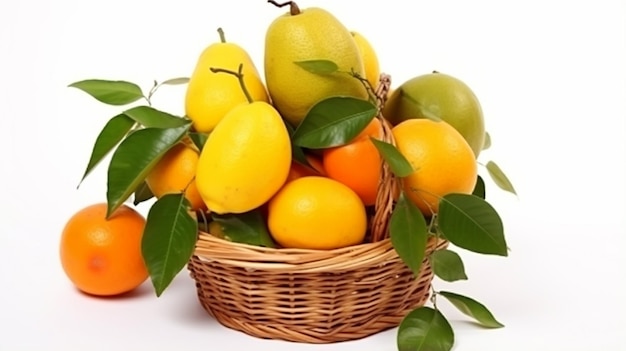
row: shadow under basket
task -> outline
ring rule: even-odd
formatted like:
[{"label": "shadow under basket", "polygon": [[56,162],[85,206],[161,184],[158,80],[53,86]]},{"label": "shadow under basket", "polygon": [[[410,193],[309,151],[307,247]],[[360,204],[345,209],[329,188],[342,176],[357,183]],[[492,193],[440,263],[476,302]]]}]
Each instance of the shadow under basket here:
[{"label": "shadow under basket", "polygon": [[[275,249],[230,242],[200,231],[195,252],[188,264],[191,276],[195,281],[199,300],[204,309],[222,325],[260,338],[275,339],[307,343],[328,343],[360,339],[397,326],[409,312],[427,301],[433,276],[428,260],[424,259],[419,276],[415,277],[398,256],[388,239],[335,250]],[[425,257],[435,250],[447,247],[447,242],[430,237]]]}]

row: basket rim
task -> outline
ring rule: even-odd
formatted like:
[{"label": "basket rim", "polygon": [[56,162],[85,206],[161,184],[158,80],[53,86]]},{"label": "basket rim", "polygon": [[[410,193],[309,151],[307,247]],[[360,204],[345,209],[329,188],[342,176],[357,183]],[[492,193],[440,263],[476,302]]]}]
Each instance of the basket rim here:
[{"label": "basket rim", "polygon": [[[217,261],[221,263],[252,269],[260,269],[284,273],[296,271],[300,273],[326,271],[333,271],[355,269],[359,267],[393,263],[401,261],[393,246],[390,237],[376,242],[368,242],[346,247],[328,250],[314,249],[276,248],[265,247],[229,241],[200,230],[193,255],[199,259],[206,262]],[[448,244],[445,240],[433,236],[429,236],[426,249],[427,254]]]}]

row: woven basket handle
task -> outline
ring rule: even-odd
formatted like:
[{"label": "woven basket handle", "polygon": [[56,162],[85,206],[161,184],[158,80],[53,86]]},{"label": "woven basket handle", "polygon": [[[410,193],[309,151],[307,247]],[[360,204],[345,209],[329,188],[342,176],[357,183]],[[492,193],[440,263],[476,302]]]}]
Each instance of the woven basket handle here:
[{"label": "woven basket handle", "polygon": [[[399,180],[391,171],[389,165],[385,161],[381,159],[381,176],[378,188],[377,196],[374,208],[374,213],[371,223],[371,241],[375,242],[383,240],[389,237],[389,220],[395,204],[395,199],[399,193],[400,187]],[[382,131],[382,140],[395,146],[395,143],[391,129],[392,127],[382,114],[382,110],[387,100],[388,94],[390,89],[391,79],[389,75],[384,73],[380,75],[379,83],[376,88],[375,93],[378,112],[376,117],[381,121]]]}]

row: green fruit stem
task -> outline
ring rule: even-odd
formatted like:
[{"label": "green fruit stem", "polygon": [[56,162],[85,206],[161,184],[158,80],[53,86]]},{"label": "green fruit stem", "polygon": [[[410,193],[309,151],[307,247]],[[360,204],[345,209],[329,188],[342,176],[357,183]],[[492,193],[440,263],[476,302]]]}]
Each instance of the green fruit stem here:
[{"label": "green fruit stem", "polygon": [[249,103],[255,102],[254,101],[251,96],[245,85],[244,79],[243,81],[244,76],[242,72],[243,64],[239,64],[237,72],[230,70],[221,68],[217,68],[211,67],[210,70],[214,73],[226,73],[231,74],[237,77],[239,81],[240,85],[245,96]]},{"label": "green fruit stem", "polygon": [[217,30],[220,38],[221,43],[226,43],[225,35],[223,30],[220,26]]},{"label": "green fruit stem", "polygon": [[285,6],[288,5],[290,6],[290,14],[293,16],[297,15],[301,13],[301,11],[297,5],[294,1],[288,1],[283,3],[279,3],[273,0],[268,0],[268,2],[280,8]]}]

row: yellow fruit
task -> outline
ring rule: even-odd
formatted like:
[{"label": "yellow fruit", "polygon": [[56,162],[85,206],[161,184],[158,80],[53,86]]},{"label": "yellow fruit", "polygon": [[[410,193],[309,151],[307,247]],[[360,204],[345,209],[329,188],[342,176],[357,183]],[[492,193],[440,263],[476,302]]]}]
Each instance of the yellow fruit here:
[{"label": "yellow fruit", "polygon": [[77,289],[86,293],[99,296],[110,296],[125,293],[135,289],[148,278],[149,273],[142,257],[141,246],[142,235],[145,225],[145,220],[143,216],[133,209],[123,204],[106,220],[107,207],[106,203],[98,203],[84,207],[71,216],[63,229],[60,244],[60,258],[63,270]]},{"label": "yellow fruit", "polygon": [[363,35],[356,31],[352,31],[351,33],[359,49],[362,59],[364,65],[365,77],[374,89],[375,89],[378,84],[380,75],[380,66],[379,62],[378,57],[372,45]]},{"label": "yellow fruit", "polygon": [[472,150],[467,142],[458,131],[444,121],[437,122],[426,119],[410,119],[393,127],[392,131],[398,150],[408,160],[415,171],[407,177],[402,179],[404,192],[407,196],[422,212],[426,217],[438,212],[439,199],[450,193],[457,193],[472,194],[477,178],[477,165]]},{"label": "yellow fruit", "polygon": [[[291,165],[291,145],[287,129],[280,115],[269,103],[259,101],[236,106],[220,122],[209,136],[201,152],[196,175],[196,183],[200,194],[209,210],[220,214],[227,213],[242,213],[256,208],[269,200],[285,182]],[[231,80],[237,80],[231,76]]]},{"label": "yellow fruit", "polygon": [[[330,13],[321,8],[310,8],[299,10],[296,6],[292,6],[292,12],[280,16],[271,23],[266,32],[264,65],[267,88],[273,104],[285,119],[296,127],[306,115],[310,108],[323,99],[339,95],[367,99],[367,93],[362,83],[346,72],[353,71],[361,76],[365,74],[362,60],[356,43],[349,31],[339,20]],[[309,72],[295,62],[310,60],[329,60],[337,64],[340,71],[328,74],[320,74]]]},{"label": "yellow fruit", "polygon": [[425,118],[428,113],[437,116],[448,123],[461,133],[470,145],[477,159],[483,147],[485,138],[485,125],[481,106],[475,94],[465,83],[454,77],[441,73],[429,73],[412,78],[404,82],[391,94],[383,110],[384,116],[394,125],[411,118]]},{"label": "yellow fruit", "polygon": [[206,209],[197,189],[195,179],[196,172],[199,156],[199,152],[193,144],[182,142],[173,146],[159,161],[151,171],[146,178],[146,183],[156,198],[160,198],[164,195],[170,193],[180,193],[185,189],[185,196],[190,203],[191,209],[196,210]]},{"label": "yellow fruit", "polygon": [[356,193],[338,181],[329,178],[317,176],[306,176],[289,182],[270,200],[268,210],[268,228],[275,241],[284,247],[311,249],[334,249],[358,244],[363,242],[367,228],[367,220],[365,207]]},{"label": "yellow fruit", "polygon": [[204,133],[211,132],[220,120],[234,107],[248,102],[237,80],[226,74],[212,72],[210,68],[218,68],[237,71],[239,64],[243,65],[244,82],[251,96],[254,101],[269,101],[268,93],[250,56],[243,48],[233,43],[225,42],[222,34],[222,41],[210,45],[202,52],[188,83],[185,99],[185,112],[192,122],[194,130]]}]

